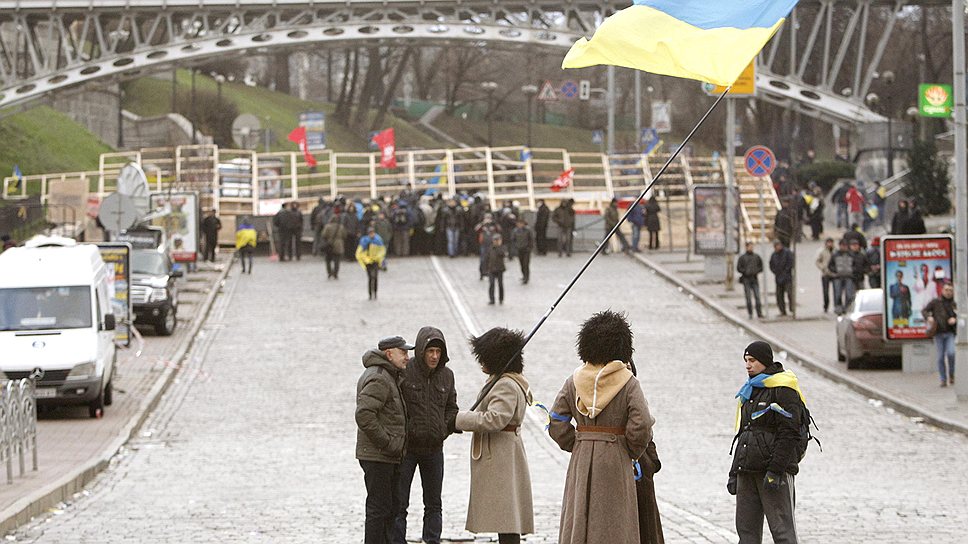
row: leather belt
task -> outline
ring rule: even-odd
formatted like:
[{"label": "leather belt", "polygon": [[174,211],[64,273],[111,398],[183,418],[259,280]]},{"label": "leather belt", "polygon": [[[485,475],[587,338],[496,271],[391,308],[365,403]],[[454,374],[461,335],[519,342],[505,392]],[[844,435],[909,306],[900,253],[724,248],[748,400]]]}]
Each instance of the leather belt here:
[{"label": "leather belt", "polygon": [[515,432],[519,429],[519,425],[511,424],[510,424],[503,428],[502,431],[507,432]]},{"label": "leather belt", "polygon": [[625,436],[626,429],[622,427],[595,426],[591,425],[577,425],[577,432],[600,433],[611,434],[619,436]]}]

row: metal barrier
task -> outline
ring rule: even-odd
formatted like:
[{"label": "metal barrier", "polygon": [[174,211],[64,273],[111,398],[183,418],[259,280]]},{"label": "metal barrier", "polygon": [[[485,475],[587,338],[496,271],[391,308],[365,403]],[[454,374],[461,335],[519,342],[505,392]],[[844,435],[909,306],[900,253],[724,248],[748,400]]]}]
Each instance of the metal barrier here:
[{"label": "metal barrier", "polygon": [[6,381],[0,390],[0,459],[6,463],[7,484],[12,484],[14,456],[18,457],[19,475],[23,476],[26,471],[25,455],[28,448],[32,452],[32,471],[38,471],[37,434],[37,414],[34,382],[28,378],[14,381]]}]

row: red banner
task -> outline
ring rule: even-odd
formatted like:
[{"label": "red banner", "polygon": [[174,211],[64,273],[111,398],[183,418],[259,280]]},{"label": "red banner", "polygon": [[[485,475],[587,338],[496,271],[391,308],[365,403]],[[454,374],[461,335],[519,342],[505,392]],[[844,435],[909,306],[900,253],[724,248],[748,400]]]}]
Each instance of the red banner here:
[{"label": "red banner", "polygon": [[298,145],[304,156],[307,166],[314,167],[318,164],[315,158],[308,149],[306,131],[305,127],[298,127],[291,131],[288,136],[288,140]]},{"label": "red banner", "polygon": [[569,187],[573,182],[575,170],[573,167],[559,174],[559,177],[554,180],[551,185],[551,190],[554,192],[558,192]]},{"label": "red banner", "polygon": [[395,153],[395,133],[393,128],[388,128],[376,134],[372,139],[373,143],[379,147],[381,153],[380,166],[384,168],[397,168],[397,163]]}]

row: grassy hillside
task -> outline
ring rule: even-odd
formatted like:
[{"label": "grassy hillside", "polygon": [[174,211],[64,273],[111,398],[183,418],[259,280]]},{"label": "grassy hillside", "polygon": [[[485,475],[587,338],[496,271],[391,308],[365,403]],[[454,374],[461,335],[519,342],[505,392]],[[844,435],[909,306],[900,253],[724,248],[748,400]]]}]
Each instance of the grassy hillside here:
[{"label": "grassy hillside", "polygon": [[[286,135],[297,126],[299,113],[307,111],[324,111],[329,117],[334,109],[333,104],[308,101],[260,87],[250,87],[243,84],[226,82],[222,86],[223,100],[233,101],[241,113],[250,113],[260,118],[264,124],[267,116],[275,141],[271,147],[275,151],[294,151],[296,146],[286,140]],[[143,116],[161,115],[170,111],[172,82],[158,79],[144,78],[125,84],[125,109]],[[398,149],[415,148],[439,148],[443,145],[406,122],[388,114],[387,125],[395,128]],[[327,122],[327,146],[336,151],[368,152],[368,143],[366,139],[333,122]],[[216,92],[217,83],[208,76],[196,75],[196,89]],[[178,93],[190,93],[191,80],[189,71],[178,71]]]},{"label": "grassy hillside", "polygon": [[11,175],[15,164],[19,165],[25,175],[47,173],[98,170],[99,154],[113,150],[95,136],[65,115],[47,106],[39,106],[0,120],[0,178]]},{"label": "grassy hillside", "polygon": [[[563,148],[575,152],[598,152],[604,148],[601,144],[592,143],[592,131],[582,128],[532,123],[532,145],[536,148]],[[487,122],[479,120],[466,120],[441,114],[434,122],[434,126],[455,138],[473,147],[483,146],[487,144]],[[492,125],[493,143],[494,147],[526,145],[527,140],[527,123],[496,122]],[[621,151],[625,142],[632,142],[633,131],[617,131],[618,138],[616,148]]]}]

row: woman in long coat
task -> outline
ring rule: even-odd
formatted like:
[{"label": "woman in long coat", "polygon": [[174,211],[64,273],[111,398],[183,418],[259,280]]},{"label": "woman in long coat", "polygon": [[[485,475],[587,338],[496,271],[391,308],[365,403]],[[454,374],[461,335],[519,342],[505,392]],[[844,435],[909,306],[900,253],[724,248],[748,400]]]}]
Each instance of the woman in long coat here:
[{"label": "woman in long coat", "polygon": [[[584,323],[578,337],[578,355],[585,363],[566,380],[554,403],[549,432],[562,449],[572,453],[567,474],[560,523],[559,544],[634,543],[640,540],[639,514],[635,478],[635,463],[645,452],[651,441],[654,421],[639,383],[629,368],[633,349],[630,326],[622,315],[608,310],[594,315]],[[578,428],[570,424],[573,418]]]},{"label": "woman in long coat", "polygon": [[[521,428],[530,399],[529,384],[522,374],[523,358],[519,351],[523,345],[522,332],[499,328],[494,328],[471,341],[473,351],[483,371],[489,375],[488,383],[496,380],[494,387],[485,396],[475,411],[462,411],[458,413],[455,426],[459,431],[473,431],[471,454],[471,486],[466,525],[467,530],[474,533],[498,533],[500,544],[518,544],[521,535],[533,533],[533,508],[530,476],[526,454],[520,434]],[[509,364],[502,374],[502,366],[510,360]]]},{"label": "woman in long coat", "polygon": [[659,214],[661,210],[658,202],[654,196],[650,198],[645,206],[645,225],[649,233],[649,249],[659,249],[660,245],[659,238],[659,232],[661,227]]}]

